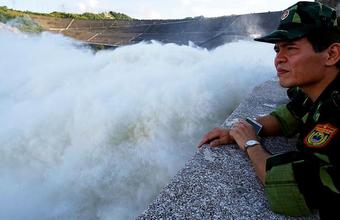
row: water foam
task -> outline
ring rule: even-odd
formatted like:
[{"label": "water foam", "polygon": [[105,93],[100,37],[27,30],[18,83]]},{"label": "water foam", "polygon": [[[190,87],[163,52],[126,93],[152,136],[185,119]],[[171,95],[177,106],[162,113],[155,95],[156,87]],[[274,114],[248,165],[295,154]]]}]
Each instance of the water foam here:
[{"label": "water foam", "polygon": [[255,85],[273,77],[274,70],[272,66],[272,47],[265,44],[246,42],[231,43],[210,51],[193,47],[170,44],[163,45],[156,42],[122,47],[112,51],[104,51],[94,54],[89,49],[79,49],[78,43],[58,35],[44,33],[38,36],[30,36],[12,33],[0,29],[0,125],[0,219],[132,219],[141,212],[173,176],[195,152],[195,146],[202,134],[223,122],[227,115],[236,105]]}]

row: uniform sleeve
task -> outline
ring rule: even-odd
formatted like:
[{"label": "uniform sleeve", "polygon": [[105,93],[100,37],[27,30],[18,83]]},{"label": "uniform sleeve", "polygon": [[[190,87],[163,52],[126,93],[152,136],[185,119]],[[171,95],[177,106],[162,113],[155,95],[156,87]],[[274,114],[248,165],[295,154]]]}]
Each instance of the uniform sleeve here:
[{"label": "uniform sleeve", "polygon": [[[319,210],[320,215],[325,216],[330,215],[326,213],[338,213],[337,211],[340,206],[340,195],[338,183],[336,181],[337,177],[335,165],[330,164],[326,155],[316,154],[312,154],[319,159],[313,160],[306,160],[299,164],[294,164],[293,168],[295,177],[300,191],[304,196],[306,202],[310,208]],[[326,216],[325,219],[329,219]]]},{"label": "uniform sleeve", "polygon": [[277,108],[272,112],[269,114],[277,118],[280,124],[281,131],[282,131],[285,136],[290,137],[288,136],[292,136],[297,133],[299,123],[299,119],[292,114],[291,111],[288,110],[287,105],[282,105]]},{"label": "uniform sleeve", "polygon": [[266,164],[265,192],[270,207],[272,211],[282,214],[290,216],[306,216],[311,214],[311,210],[304,195],[300,190],[299,187],[294,170],[295,163],[300,163],[303,161],[300,152],[288,152],[281,154],[275,155],[267,159]]},{"label": "uniform sleeve", "polygon": [[298,87],[294,87],[287,90],[287,95],[290,100],[288,104],[280,106],[273,111],[270,115],[275,116],[279,121],[281,129],[284,135],[288,137],[293,135],[297,133],[298,127],[301,119],[307,112],[311,101],[309,99],[303,91]]},{"label": "uniform sleeve", "polygon": [[318,209],[326,204],[326,206],[336,205],[338,208],[340,199],[339,185],[337,179],[338,178],[336,168],[330,163],[329,158],[325,155],[316,153],[307,155],[300,152],[288,152],[279,155],[275,155],[267,159],[266,164],[266,170],[265,191],[270,206],[273,211],[283,214],[293,216],[302,216],[311,214],[311,210]]}]

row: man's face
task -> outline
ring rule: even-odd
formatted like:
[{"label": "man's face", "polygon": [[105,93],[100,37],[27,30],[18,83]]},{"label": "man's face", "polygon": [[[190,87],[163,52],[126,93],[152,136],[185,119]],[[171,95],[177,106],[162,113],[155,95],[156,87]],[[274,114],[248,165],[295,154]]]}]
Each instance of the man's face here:
[{"label": "man's face", "polygon": [[312,86],[316,85],[321,82],[324,77],[323,76],[324,65],[323,61],[325,56],[323,52],[319,53],[315,52],[310,42],[306,38],[302,38],[291,42],[287,42],[283,41],[276,43],[274,49],[276,52],[275,65],[281,86],[288,88],[296,86],[303,88]]}]

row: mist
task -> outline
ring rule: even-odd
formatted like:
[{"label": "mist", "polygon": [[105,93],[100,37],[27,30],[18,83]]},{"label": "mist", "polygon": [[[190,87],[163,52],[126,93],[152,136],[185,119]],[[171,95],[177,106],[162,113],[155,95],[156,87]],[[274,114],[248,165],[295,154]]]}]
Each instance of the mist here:
[{"label": "mist", "polygon": [[39,35],[26,35],[8,28],[0,27],[0,177],[0,219],[133,219],[141,213],[185,163],[192,157],[196,150],[196,145],[203,134],[215,126],[219,126],[243,98],[257,85],[275,76],[272,45],[243,41],[227,44],[211,51],[193,46],[179,46],[174,44],[142,43],[94,53],[77,42],[63,36],[46,33]]}]

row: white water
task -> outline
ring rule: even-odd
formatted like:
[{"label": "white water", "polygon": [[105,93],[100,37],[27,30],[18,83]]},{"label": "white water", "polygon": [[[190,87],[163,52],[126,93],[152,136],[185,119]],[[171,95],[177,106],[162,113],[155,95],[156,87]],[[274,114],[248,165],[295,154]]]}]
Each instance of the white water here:
[{"label": "white water", "polygon": [[60,36],[45,33],[40,36],[27,36],[0,29],[0,219],[83,219],[133,219],[145,209],[170,179],[192,156],[201,135],[213,127],[221,124],[234,107],[255,85],[273,77],[274,69],[272,64],[273,54],[272,45],[250,42],[231,43],[211,51],[186,46],[164,45],[157,43],[128,46],[111,51],[105,51],[94,54],[89,50],[75,47],[75,42]]}]

